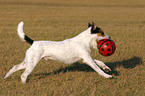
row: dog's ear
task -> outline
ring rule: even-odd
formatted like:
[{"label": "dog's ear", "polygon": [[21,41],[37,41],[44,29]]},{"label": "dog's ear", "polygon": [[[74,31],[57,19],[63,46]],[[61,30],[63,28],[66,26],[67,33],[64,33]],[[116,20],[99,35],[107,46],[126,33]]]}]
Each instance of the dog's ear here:
[{"label": "dog's ear", "polygon": [[90,24],[91,28],[91,34],[95,34],[96,32],[96,28],[99,28],[95,26],[94,23],[95,22],[92,22],[87,25],[89,26]]},{"label": "dog's ear", "polygon": [[94,22],[90,22],[92,23],[88,23],[88,27],[94,26]]},{"label": "dog's ear", "polygon": [[92,23],[88,23],[88,27],[91,27],[91,35],[95,29],[94,22],[90,22]]}]

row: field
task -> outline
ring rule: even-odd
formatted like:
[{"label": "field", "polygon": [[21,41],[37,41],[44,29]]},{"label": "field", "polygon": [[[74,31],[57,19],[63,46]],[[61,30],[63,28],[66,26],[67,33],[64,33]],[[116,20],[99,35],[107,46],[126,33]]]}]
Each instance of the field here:
[{"label": "field", "polygon": [[[67,96],[145,96],[145,0],[50,0],[0,0],[0,96]],[[41,60],[34,69],[32,73],[28,76],[26,85],[21,84],[20,77],[24,70],[17,71],[8,78],[3,80],[4,75],[15,65],[19,63],[24,59],[26,50],[31,46],[26,43],[21,41],[17,34],[17,25],[20,21],[24,21],[24,32],[30,37],[35,40],[53,40],[58,41],[73,37],[87,29],[88,22],[94,21],[96,25],[102,28],[107,35],[111,36],[111,39],[115,42],[117,47],[116,51],[112,56],[108,57],[104,57],[99,54],[97,50],[91,49],[92,53],[91,54],[93,58],[100,60],[106,63],[113,71],[112,73],[115,79],[106,79],[101,76],[88,66],[80,61],[80,62],[70,65],[64,64],[56,61],[48,60],[50,61]]]}]

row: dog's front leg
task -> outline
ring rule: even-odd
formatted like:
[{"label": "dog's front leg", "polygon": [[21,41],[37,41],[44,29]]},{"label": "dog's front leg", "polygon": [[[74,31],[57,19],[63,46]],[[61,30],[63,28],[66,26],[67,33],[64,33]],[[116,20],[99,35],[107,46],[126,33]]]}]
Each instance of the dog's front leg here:
[{"label": "dog's front leg", "polygon": [[107,66],[106,66],[104,62],[94,59],[95,62],[102,68],[104,69],[102,70],[109,71],[113,71]]},{"label": "dog's front leg", "polygon": [[98,67],[100,66],[97,66],[96,62],[89,56],[84,56],[83,59],[85,62],[97,72],[101,75],[106,78],[112,78],[112,75],[109,75],[107,74]]},{"label": "dog's front leg", "polygon": [[[104,62],[94,59],[94,60],[97,64],[100,68],[101,67],[104,71],[108,72],[109,71],[113,71],[107,66],[106,66]],[[86,62],[83,60],[84,63],[88,63]]]}]

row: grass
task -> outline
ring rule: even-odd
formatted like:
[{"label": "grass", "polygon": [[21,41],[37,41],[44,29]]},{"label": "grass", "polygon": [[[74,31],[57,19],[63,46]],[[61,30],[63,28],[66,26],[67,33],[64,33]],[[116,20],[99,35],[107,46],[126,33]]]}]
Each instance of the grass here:
[{"label": "grass", "polygon": [[[0,3],[0,64],[0,95],[3,96],[20,96],[18,95],[27,96],[31,95],[38,96],[103,96],[145,96],[144,88],[145,89],[144,75],[145,77],[145,56],[144,52],[145,48],[144,46],[145,38],[144,39],[145,33],[145,1],[143,0],[88,0],[54,0],[50,1],[46,0],[37,0],[33,1],[25,0],[1,0]],[[17,24],[21,21],[25,21],[24,30],[27,35],[35,40],[54,40],[58,41],[73,37],[75,36],[87,28],[87,22],[93,21],[104,30],[106,34],[110,35],[115,42],[117,47],[116,52],[112,56],[108,57],[104,57],[99,54],[97,50],[92,50],[92,57],[96,59],[100,60],[104,62],[113,70],[113,74],[116,79],[106,79],[102,77],[95,72],[88,66],[81,62],[71,65],[66,65],[62,63],[55,61],[49,61],[41,60],[28,78],[26,85],[22,85],[20,81],[20,76],[24,70],[19,71],[13,74],[8,78],[4,81],[3,77],[14,65],[19,63],[24,59],[25,51],[29,48],[29,44],[21,42],[16,32]]]}]

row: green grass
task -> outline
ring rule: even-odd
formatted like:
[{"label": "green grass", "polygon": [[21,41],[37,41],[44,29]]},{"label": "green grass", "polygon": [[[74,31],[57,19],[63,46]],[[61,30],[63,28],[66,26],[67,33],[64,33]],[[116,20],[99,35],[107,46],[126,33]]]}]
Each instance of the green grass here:
[{"label": "green grass", "polygon": [[[54,0],[50,1],[46,0],[37,0],[33,1],[25,0],[1,0],[0,3],[0,65],[0,96],[27,96],[31,95],[38,96],[145,96],[145,56],[144,52],[145,48],[144,46],[145,42],[145,0],[78,0]],[[19,63],[23,60],[25,55],[25,51],[29,48],[30,45],[20,40],[17,34],[17,24],[21,21],[25,21],[24,30],[27,35],[35,40],[54,40],[58,41],[73,37],[83,31],[87,29],[87,25],[89,21],[94,21],[96,25],[102,28],[115,42],[117,47],[116,52],[112,56],[108,57],[104,57],[99,54],[97,50],[92,50],[92,57],[96,59],[100,60],[104,62],[113,70],[113,74],[116,79],[106,79],[99,75],[95,72],[88,66],[80,62],[76,64],[70,65],[66,65],[62,63],[55,61],[46,61],[42,59],[35,68],[31,74],[28,78],[26,85],[21,84],[20,77],[24,70],[19,71],[13,74],[8,78],[4,80],[3,77],[13,66]]]}]

